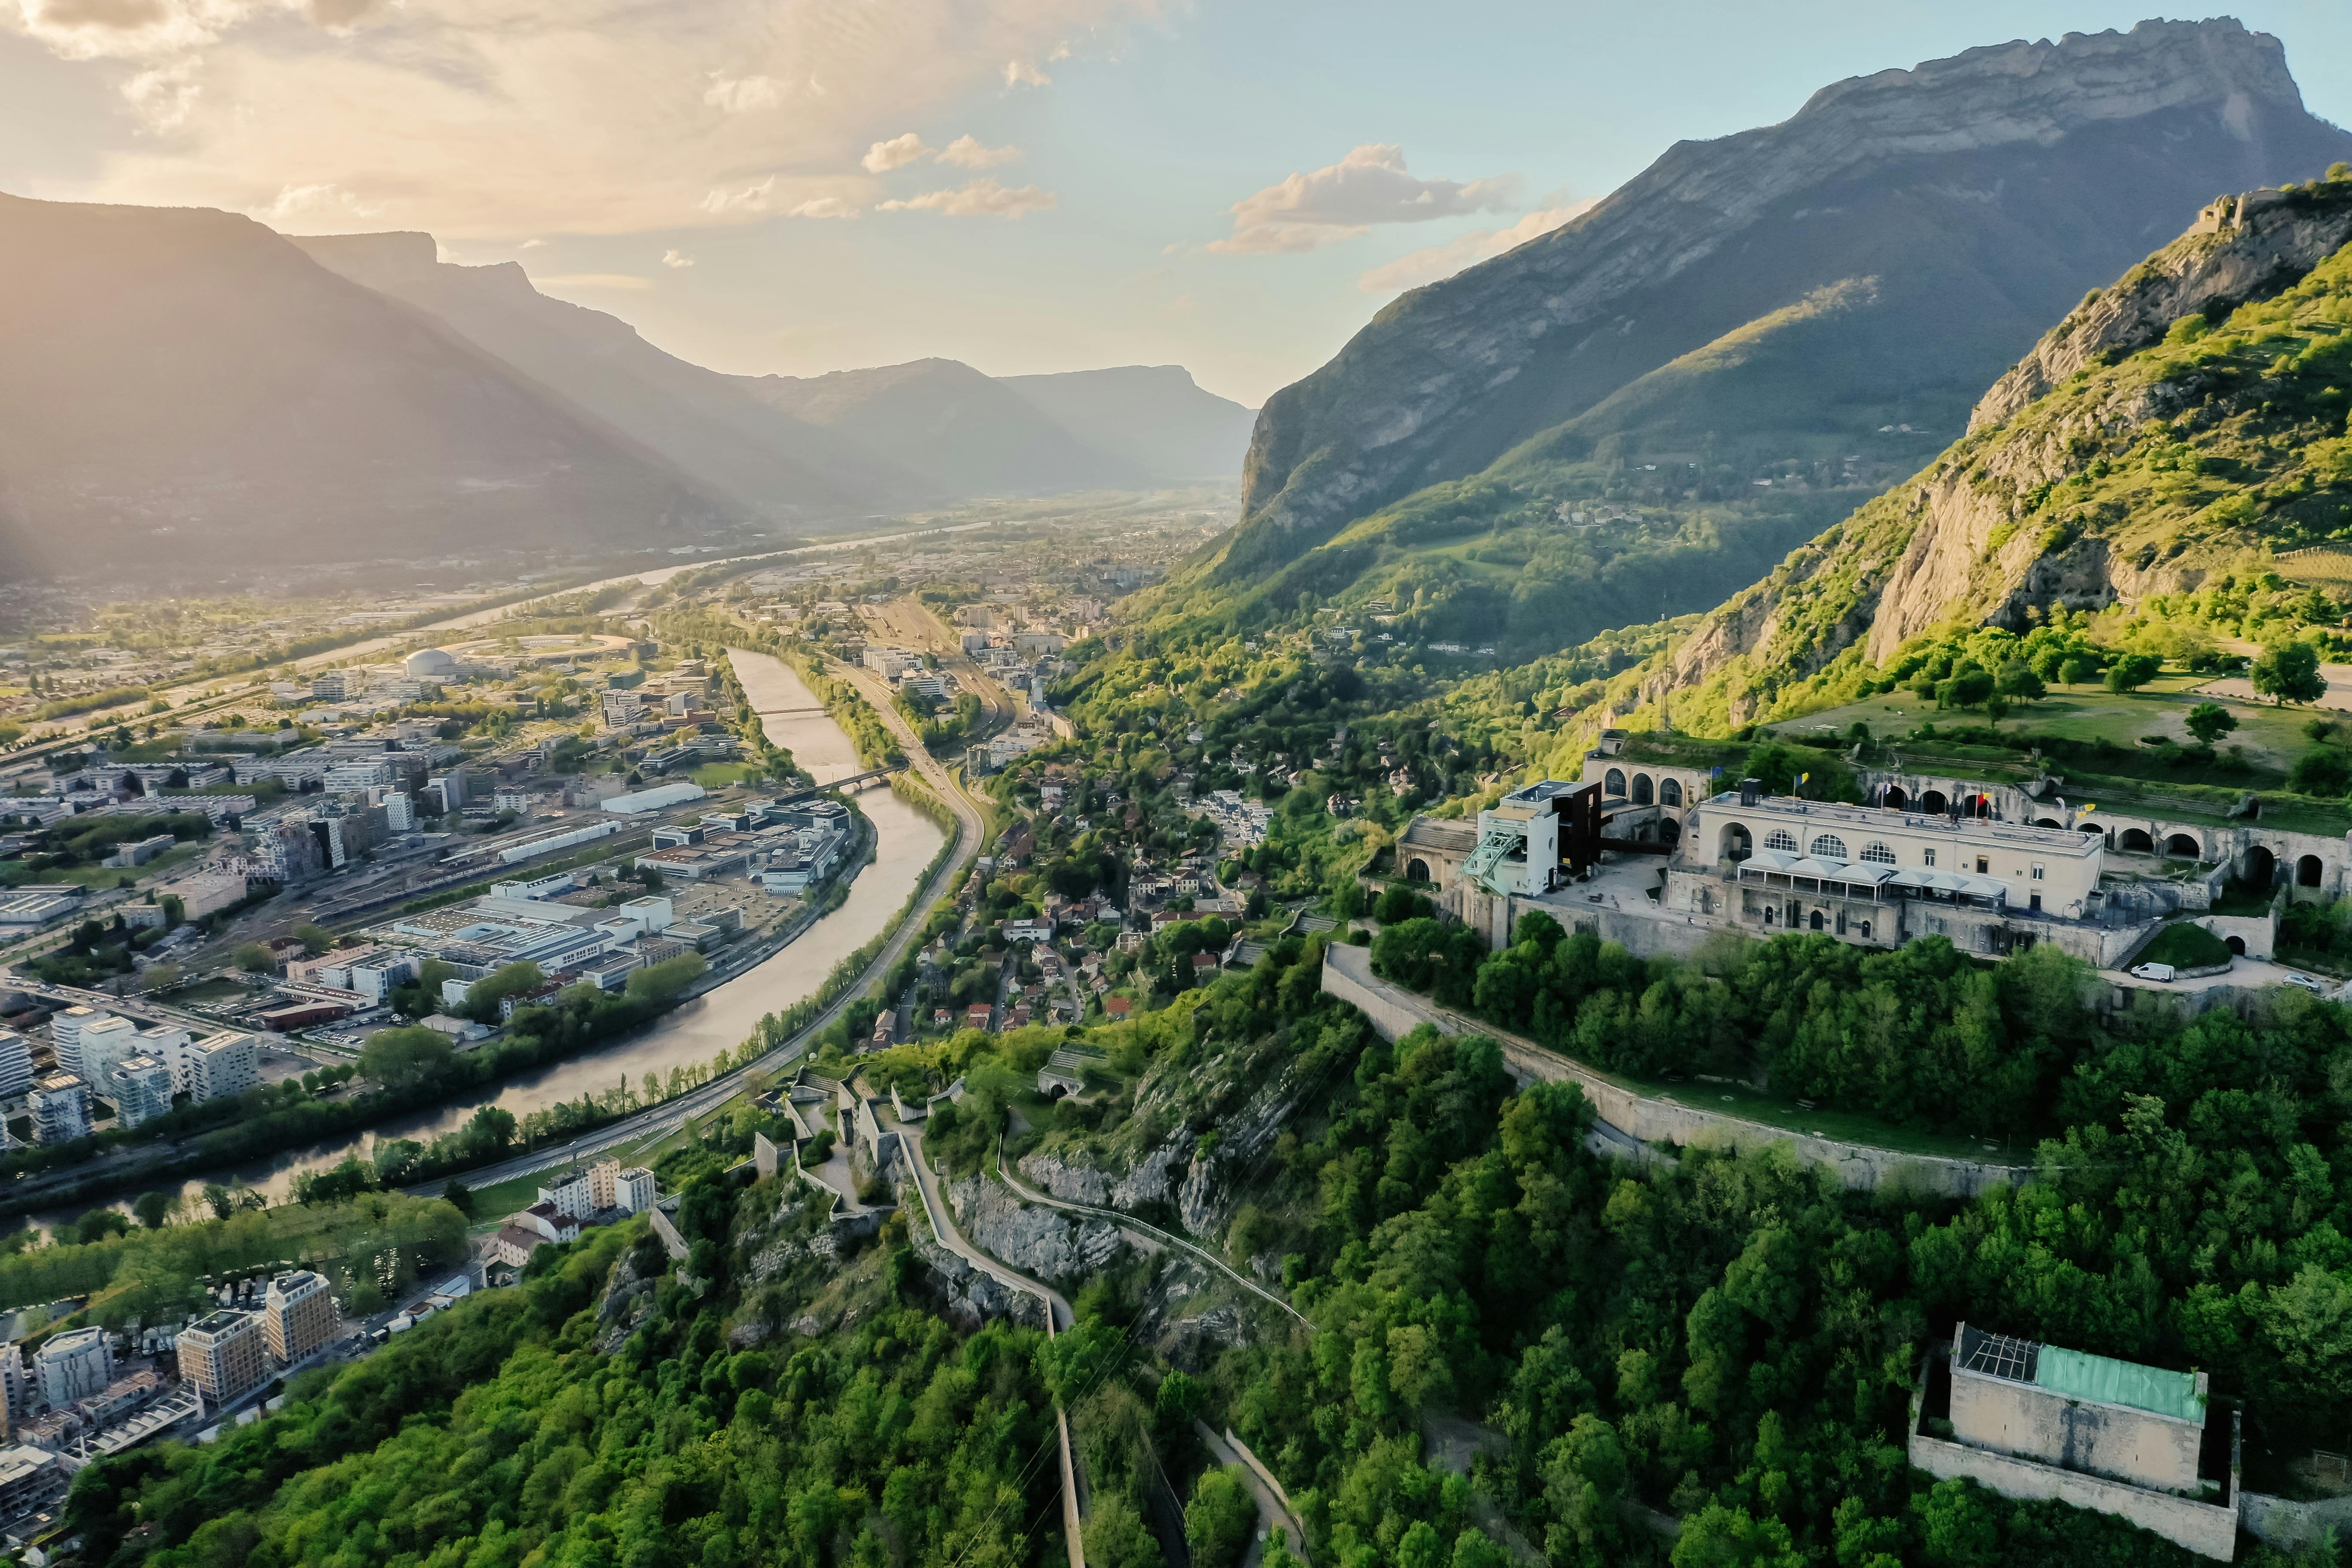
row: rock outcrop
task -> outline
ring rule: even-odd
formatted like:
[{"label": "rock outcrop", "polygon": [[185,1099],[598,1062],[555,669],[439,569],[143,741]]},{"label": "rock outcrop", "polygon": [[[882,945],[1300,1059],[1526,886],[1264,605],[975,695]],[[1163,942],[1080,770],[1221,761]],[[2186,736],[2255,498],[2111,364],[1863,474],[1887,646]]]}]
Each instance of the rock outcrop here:
[{"label": "rock outcrop", "polygon": [[1123,1233],[1112,1223],[1022,1203],[1003,1184],[972,1177],[950,1185],[946,1192],[959,1226],[973,1246],[1013,1269],[1031,1278],[1058,1280],[1076,1277],[1108,1267],[1127,1246]]},{"label": "rock outcrop", "polygon": [[2278,41],[2226,18],[2001,45],[1825,87],[1786,122],[1709,142],[1680,143],[1590,212],[1502,257],[1401,298],[1360,331],[1328,364],[1269,400],[1254,434],[1244,478],[1244,524],[1217,570],[1223,582],[1245,584],[1403,494],[1467,474],[1676,358],[1811,296],[1867,274],[1882,284],[1869,306],[1846,313],[1806,391],[1823,415],[1900,383],[1907,398],[1957,396],[1951,420],[2064,309],[2187,221],[2215,192],[2310,176],[2352,153],[2352,137],[2306,113]]}]

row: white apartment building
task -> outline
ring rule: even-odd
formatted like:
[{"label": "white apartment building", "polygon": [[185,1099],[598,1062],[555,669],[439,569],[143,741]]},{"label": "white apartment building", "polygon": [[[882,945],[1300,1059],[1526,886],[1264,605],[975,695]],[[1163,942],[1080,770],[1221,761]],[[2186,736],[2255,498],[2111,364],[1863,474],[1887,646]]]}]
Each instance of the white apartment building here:
[{"label": "white apartment building", "polygon": [[174,1069],[175,1087],[189,1094],[196,1104],[239,1094],[260,1084],[256,1047],[250,1035],[226,1032],[184,1047],[180,1054],[186,1066],[185,1084],[181,1085],[179,1070]]},{"label": "white apartment building", "polygon": [[550,1187],[539,1189],[541,1202],[551,1204],[559,1215],[585,1221],[596,1209],[593,1200],[593,1184],[589,1173],[574,1172]]},{"label": "white apartment building", "polygon": [[391,762],[370,759],[345,759],[329,767],[324,774],[323,788],[330,794],[361,793],[374,787],[388,786],[394,782],[396,775]]},{"label": "white apartment building", "polygon": [[109,1335],[102,1327],[89,1327],[53,1335],[35,1353],[33,1370],[43,1398],[50,1409],[63,1409],[77,1400],[101,1393],[113,1381],[115,1362]]},{"label": "white apartment building", "polygon": [[644,1167],[629,1167],[614,1172],[614,1199],[613,1206],[632,1214],[644,1213],[653,1208],[658,1197],[657,1184],[652,1171]]},{"label": "white apartment building", "polygon": [[80,1039],[84,1030],[103,1022],[128,1024],[103,1010],[77,1005],[54,1015],[48,1022],[54,1052],[59,1070],[79,1074],[81,1069]]},{"label": "white apartment building", "polygon": [[170,1068],[157,1058],[142,1053],[110,1067],[107,1081],[108,1095],[115,1101],[123,1128],[132,1129],[172,1111],[173,1093]]},{"label": "white apartment building", "polygon": [[56,1071],[37,1079],[27,1097],[36,1142],[46,1144],[63,1143],[89,1134],[89,1086],[78,1076]]}]

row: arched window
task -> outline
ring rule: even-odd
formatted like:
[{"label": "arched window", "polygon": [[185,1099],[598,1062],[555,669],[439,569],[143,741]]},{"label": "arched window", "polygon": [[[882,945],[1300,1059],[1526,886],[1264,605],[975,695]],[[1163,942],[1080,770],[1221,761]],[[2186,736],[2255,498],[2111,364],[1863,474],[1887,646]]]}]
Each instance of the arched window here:
[{"label": "arched window", "polygon": [[1431,880],[1428,867],[1424,860],[1417,858],[1410,860],[1405,870],[1408,880],[1421,882],[1427,882]]},{"label": "arched window", "polygon": [[2315,888],[2322,885],[2324,868],[2318,857],[2309,855],[2301,858],[2297,864],[2296,880],[2299,886]]},{"label": "arched window", "polygon": [[1864,940],[1869,940],[1872,935],[1872,929],[1871,922],[1867,921],[1862,921],[1858,925],[1859,935]]},{"label": "arched window", "polygon": [[1798,848],[1798,842],[1791,833],[1783,828],[1774,828],[1766,837],[1765,847],[1769,850],[1794,853]]},{"label": "arched window", "polygon": [[1844,860],[1847,857],[1847,848],[1843,839],[1833,835],[1822,834],[1812,839],[1810,852],[1813,857],[1829,859]]},{"label": "arched window", "polygon": [[1626,790],[1625,774],[1620,770],[1612,768],[1606,773],[1603,783],[1604,795],[1611,798],[1623,798]]},{"label": "arched window", "polygon": [[1649,775],[1637,773],[1633,777],[1631,801],[1634,805],[1647,805],[1654,803],[1653,782]]},{"label": "arched window", "polygon": [[1897,864],[1895,855],[1890,847],[1882,841],[1873,841],[1864,847],[1859,857],[1861,862],[1892,866]]},{"label": "arched window", "polygon": [[1680,806],[1684,801],[1683,790],[1680,782],[1670,778],[1661,782],[1659,788],[1659,800],[1661,805],[1667,806]]},{"label": "arched window", "polygon": [[1817,910],[1812,911],[1810,917],[1810,929],[1815,931],[1821,931],[1824,926],[1823,911]]}]

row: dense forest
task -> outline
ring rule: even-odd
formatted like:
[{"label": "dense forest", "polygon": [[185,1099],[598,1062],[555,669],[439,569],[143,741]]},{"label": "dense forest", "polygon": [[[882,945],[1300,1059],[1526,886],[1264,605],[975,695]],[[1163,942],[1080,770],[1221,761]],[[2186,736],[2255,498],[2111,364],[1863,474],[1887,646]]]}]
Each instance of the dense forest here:
[{"label": "dense forest", "polygon": [[[1267,1542],[1268,1562],[1493,1568],[1538,1551],[1549,1563],[1936,1565],[2187,1564],[2188,1554],[2109,1517],[1927,1480],[1906,1466],[1903,1432],[1922,1356],[1958,1317],[2097,1352],[2210,1370],[2218,1395],[2245,1401],[2250,1464],[2341,1438],[2352,1373],[2343,1018],[2333,1005],[2284,997],[2269,1016],[2163,1031],[2092,1019],[2053,968],[1894,976],[1843,977],[1799,938],[1757,954],[1778,995],[1909,989],[1912,1014],[1974,1013],[2002,1043],[2032,1027],[2079,1079],[2032,1184],[1967,1202],[1849,1190],[1789,1155],[1681,1152],[1625,1163],[1586,1149],[1591,1108],[1570,1086],[1516,1087],[1493,1040],[1418,1034],[1391,1044],[1318,987],[1321,943],[1294,937],[1147,1018],[1095,1031],[1094,1043],[1135,1068],[1106,1118],[1023,1129],[1018,1083],[985,1037],[950,1043],[972,1089],[940,1138],[941,1162],[977,1173],[998,1138],[1076,1160],[1175,1141],[1224,1186],[1214,1242],[1234,1261],[1270,1255],[1307,1329],[1261,1306],[1230,1343],[1162,1352],[1169,1260],[1135,1258],[1068,1280],[1078,1321],[1052,1342],[1032,1327],[950,1321],[919,1211],[837,1250],[810,1244],[823,1224],[790,1174],[742,1185],[713,1153],[679,1205],[691,1255],[676,1268],[640,1226],[540,1250],[521,1288],[467,1301],[348,1370],[299,1382],[284,1411],[206,1447],[142,1449],[84,1471],[71,1502],[95,1563],[282,1566],[300,1563],[896,1565],[1060,1562],[1052,1408],[1069,1410],[1092,1495],[1085,1548],[1097,1568],[1235,1568],[1252,1533],[1241,1483],[1196,1441],[1192,1418],[1233,1427],[1284,1480],[1307,1539]],[[1197,1116],[1276,1084],[1296,1105],[1262,1159],[1227,1163]],[[1600,977],[1576,1005],[1633,984],[1622,960],[1551,941]],[[1538,929],[1478,972],[1537,960],[1549,936]],[[1437,1439],[1468,1430],[1476,1458]]]}]

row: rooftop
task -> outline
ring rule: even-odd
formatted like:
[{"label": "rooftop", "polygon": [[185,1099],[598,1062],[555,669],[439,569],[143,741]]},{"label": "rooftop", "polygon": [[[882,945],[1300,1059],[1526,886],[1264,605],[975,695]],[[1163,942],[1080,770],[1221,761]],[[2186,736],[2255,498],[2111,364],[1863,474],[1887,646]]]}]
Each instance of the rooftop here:
[{"label": "rooftop", "polygon": [[246,1331],[251,1328],[257,1321],[251,1313],[224,1309],[211,1313],[189,1326],[184,1332],[215,1338]]},{"label": "rooftop", "polygon": [[1899,827],[1909,831],[1944,834],[1953,838],[2007,844],[2041,853],[2084,858],[2105,850],[2103,836],[2086,831],[2041,827],[1985,818],[1961,818],[1779,796],[1764,797],[1752,805],[1743,805],[1738,793],[1727,791],[1709,798],[1703,806],[1808,823],[1817,827],[1836,825],[1880,830]]},{"label": "rooftop", "polygon": [[2118,1405],[2201,1425],[2206,1417],[2206,1396],[2200,1391],[2198,1373],[2170,1371],[1986,1331],[1963,1324],[1953,1361],[1958,1370],[2033,1385],[2061,1397]]}]

